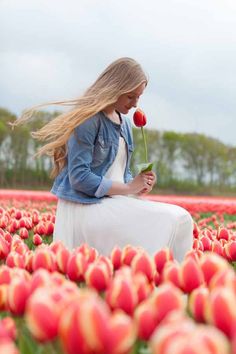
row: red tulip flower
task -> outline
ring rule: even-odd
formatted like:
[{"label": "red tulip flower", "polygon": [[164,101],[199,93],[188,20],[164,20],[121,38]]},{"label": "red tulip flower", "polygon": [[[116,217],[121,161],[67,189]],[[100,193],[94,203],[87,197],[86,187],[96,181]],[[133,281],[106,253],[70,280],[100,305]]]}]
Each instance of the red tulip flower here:
[{"label": "red tulip flower", "polygon": [[134,124],[138,127],[142,127],[146,125],[147,121],[146,116],[142,110],[141,109],[137,109],[134,114],[133,117]]},{"label": "red tulip flower", "polygon": [[145,153],[145,164],[140,164],[139,166],[140,172],[146,172],[152,170],[152,168],[153,164],[148,162],[147,149],[146,139],[143,127],[146,125],[147,121],[147,120],[146,116],[142,110],[138,108],[134,113],[133,117],[133,121],[136,126],[141,128],[144,143]]}]

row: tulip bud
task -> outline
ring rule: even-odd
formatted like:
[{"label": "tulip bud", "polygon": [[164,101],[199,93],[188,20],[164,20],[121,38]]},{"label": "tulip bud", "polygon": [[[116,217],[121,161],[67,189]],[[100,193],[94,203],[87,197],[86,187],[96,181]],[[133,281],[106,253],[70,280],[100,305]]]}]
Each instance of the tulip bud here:
[{"label": "tulip bud", "polygon": [[47,222],[45,227],[46,231],[46,235],[48,235],[48,236],[53,234],[54,230],[54,224],[52,222],[48,222],[48,224]]},{"label": "tulip bud", "polygon": [[1,265],[0,268],[0,284],[9,284],[11,280],[12,276],[12,269],[9,267],[5,265]]},{"label": "tulip bud", "polygon": [[205,322],[205,306],[206,308],[208,302],[209,292],[208,288],[204,287],[201,286],[201,287],[194,289],[190,295],[188,305],[190,312],[194,319],[199,322]]},{"label": "tulip bud", "polygon": [[6,317],[1,320],[1,323],[6,330],[6,331],[8,335],[12,340],[16,340],[17,336],[17,330],[15,322],[12,317]]},{"label": "tulip bud", "polygon": [[119,269],[121,266],[121,258],[122,252],[120,248],[116,246],[112,249],[110,256],[110,258],[112,262],[114,269],[115,270]]},{"label": "tulip bud", "polygon": [[180,290],[170,283],[165,283],[163,284],[162,284],[158,287],[156,292],[152,295],[151,300],[153,303],[155,307],[155,311],[157,318],[158,323],[162,321],[168,313],[174,310],[184,310],[185,305],[182,292]]},{"label": "tulip bud", "polygon": [[138,252],[138,248],[134,247],[130,245],[126,245],[122,250],[121,259],[121,263],[124,265],[130,266],[132,261],[134,257]]},{"label": "tulip bud", "polygon": [[24,256],[14,251],[11,251],[8,255],[6,259],[6,265],[9,267],[14,268],[12,267],[24,268]]},{"label": "tulip bud", "polygon": [[[150,341],[150,345],[152,354],[167,354],[171,353],[176,354],[176,347],[174,351],[169,348],[174,344],[175,346],[177,342],[179,346],[179,341],[182,341],[190,337],[191,333],[194,331],[195,327],[193,322],[189,319],[184,319],[186,320],[181,321],[181,327],[179,323],[175,323],[171,325],[167,324],[167,325],[164,324],[157,327],[152,336]],[[193,354],[190,351],[181,353],[182,354],[189,353]]]},{"label": "tulip bud", "polygon": [[222,245],[219,241],[215,239],[215,240],[212,241],[211,251],[219,255],[220,256],[224,257],[224,250]]},{"label": "tulip bud", "polygon": [[166,261],[164,268],[162,272],[162,282],[170,282],[174,285],[179,288],[181,288],[180,275],[180,266],[178,262],[174,261],[168,261],[167,263]]},{"label": "tulip bud", "polygon": [[49,271],[53,271],[57,270],[56,258],[53,252],[48,248],[43,248],[39,249],[39,247],[35,252],[34,257],[33,255],[32,265],[34,272],[36,269],[43,268],[44,268],[48,270]]},{"label": "tulip bud", "polygon": [[72,253],[69,258],[67,264],[67,274],[70,280],[79,282],[84,281],[85,272],[88,266],[88,262],[86,261],[85,256],[81,253]]},{"label": "tulip bud", "polygon": [[146,117],[143,111],[142,110],[138,108],[134,113],[133,118],[134,124],[138,127],[142,127],[146,125],[147,121]]},{"label": "tulip bud", "polygon": [[203,257],[200,260],[200,266],[202,271],[204,275],[204,279],[208,285],[210,281],[214,274],[221,270],[228,269],[230,267],[227,261],[221,257],[213,253],[205,253]]},{"label": "tulip bud", "polygon": [[98,256],[98,251],[94,248],[90,247],[88,244],[84,243],[75,250],[77,254],[77,252],[82,254],[87,262],[90,263],[92,263]]},{"label": "tulip bud", "polygon": [[212,290],[209,297],[208,306],[206,307],[205,314],[207,321],[217,327],[229,337],[231,338],[233,335],[233,329],[236,323],[236,307],[232,304],[236,304],[236,296],[232,289],[227,288],[223,288],[219,287],[221,288],[216,288]]},{"label": "tulip bud", "polygon": [[29,237],[29,233],[27,229],[25,228],[21,228],[19,234],[22,240],[23,239],[28,239]]},{"label": "tulip bud", "polygon": [[12,314],[17,315],[19,316],[24,314],[25,308],[28,298],[30,294],[30,286],[29,282],[23,279],[18,278],[14,278],[9,285],[7,295],[7,303],[8,307]]},{"label": "tulip bud", "polygon": [[33,239],[33,243],[35,246],[39,246],[43,242],[41,236],[38,234],[34,234]]},{"label": "tulip bud", "polygon": [[[110,333],[108,325],[110,316],[110,312],[109,309],[103,300],[97,296],[92,292],[85,290],[73,301],[65,308],[60,317],[59,330],[59,335],[64,351],[68,354],[81,353],[79,354],[100,353],[108,353],[108,344]],[[86,320],[86,326],[85,323],[85,318]]]},{"label": "tulip bud", "polygon": [[122,311],[117,310],[113,313],[109,321],[109,337],[108,348],[107,353],[112,354],[122,354],[130,352],[135,342],[136,338],[136,328],[131,318]]},{"label": "tulip bud", "polygon": [[25,266],[24,266],[27,271],[31,273],[33,272],[32,264],[34,253],[32,250],[27,251],[23,256],[24,258],[24,262]]},{"label": "tulip bud", "polygon": [[172,250],[166,247],[155,253],[154,257],[154,261],[156,266],[156,270],[161,274],[163,269],[166,262],[169,261],[173,260],[174,258]]},{"label": "tulip bud", "polygon": [[37,288],[42,287],[50,287],[51,281],[50,273],[45,269],[41,268],[40,268],[33,272],[33,273],[30,284],[31,286],[31,293],[35,291]]},{"label": "tulip bud", "polygon": [[186,258],[181,265],[180,273],[180,283],[182,288],[185,293],[189,293],[194,289],[198,287],[204,283],[204,278],[203,273],[200,267],[199,263],[192,258]]},{"label": "tulip bud", "polygon": [[200,240],[202,243],[204,250],[205,251],[210,251],[212,246],[212,241],[206,236],[204,236],[200,238]]},{"label": "tulip bud", "polygon": [[209,289],[211,290],[217,287],[224,287],[233,289],[235,292],[236,294],[236,277],[235,272],[232,267],[232,269],[224,269],[217,272],[215,274],[211,279],[208,285]]},{"label": "tulip bud", "polygon": [[30,297],[28,302],[25,316],[27,325],[31,333],[35,339],[41,342],[45,342],[53,339],[57,336],[58,332],[58,328],[60,316],[64,308],[66,303],[64,298],[65,296],[62,292],[60,288],[47,288],[43,287],[36,290]]},{"label": "tulip bud", "polygon": [[138,332],[138,338],[145,341],[148,341],[153,333],[158,324],[158,319],[155,311],[155,307],[154,304],[147,300],[140,304],[135,310],[134,316],[135,322],[137,326]]},{"label": "tulip bud", "polygon": [[152,293],[154,286],[154,284],[149,282],[148,281],[147,277],[142,273],[138,273],[133,275],[133,282],[135,286],[137,295],[138,297],[138,303],[142,302],[143,301]]},{"label": "tulip bud", "polygon": [[231,241],[226,244],[225,243],[224,249],[228,259],[231,261],[236,261],[236,241]]},{"label": "tulip bud", "polygon": [[132,277],[130,271],[126,267],[124,272],[123,268],[121,272],[116,274],[109,286],[106,293],[106,301],[112,309],[121,309],[128,314],[132,314],[138,302],[138,296],[134,285],[132,282]]},{"label": "tulip bud", "polygon": [[229,240],[230,236],[229,235],[229,231],[225,228],[219,228],[217,234],[217,238],[218,240],[222,239]]},{"label": "tulip bud", "polygon": [[63,246],[59,248],[56,253],[56,260],[59,271],[60,271],[64,274],[66,273],[67,269],[68,260],[69,260],[71,254],[69,250],[65,247]]},{"label": "tulip bud", "polygon": [[201,241],[202,240],[197,239],[194,239],[193,242],[193,249],[197,250],[204,251],[204,247]]},{"label": "tulip bud", "polygon": [[200,230],[196,222],[194,222],[193,225],[193,234],[194,238],[198,238],[199,234],[200,234]]},{"label": "tulip bud", "polygon": [[136,273],[140,272],[146,276],[149,282],[150,282],[153,280],[155,272],[155,266],[154,262],[147,253],[143,251],[136,254],[132,260],[131,265],[131,269],[132,269],[134,273]]},{"label": "tulip bud", "polygon": [[85,274],[85,279],[87,286],[95,288],[98,292],[106,290],[111,278],[109,274],[106,266],[105,263],[101,262],[97,262],[95,263],[91,263],[89,264]]}]

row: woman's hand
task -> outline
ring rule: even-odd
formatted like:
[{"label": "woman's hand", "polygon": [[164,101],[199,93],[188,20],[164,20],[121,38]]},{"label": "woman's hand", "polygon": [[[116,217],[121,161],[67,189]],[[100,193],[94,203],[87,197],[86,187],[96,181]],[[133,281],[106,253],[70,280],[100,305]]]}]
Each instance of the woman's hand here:
[{"label": "woman's hand", "polygon": [[134,178],[129,184],[128,182],[129,189],[129,193],[132,194],[136,194],[140,195],[148,193],[152,190],[153,187],[156,182],[156,176],[154,172],[153,171],[149,171],[147,172],[141,173]]},{"label": "woman's hand", "polygon": [[155,184],[157,179],[156,175],[153,171],[152,171],[145,172],[146,175],[148,179],[148,187],[145,188],[137,194],[141,195],[144,195],[150,193],[153,188]]}]

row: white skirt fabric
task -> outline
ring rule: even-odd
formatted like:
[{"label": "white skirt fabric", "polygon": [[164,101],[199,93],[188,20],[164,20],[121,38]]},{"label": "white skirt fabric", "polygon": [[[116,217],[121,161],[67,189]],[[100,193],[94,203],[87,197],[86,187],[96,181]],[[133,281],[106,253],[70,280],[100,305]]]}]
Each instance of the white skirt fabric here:
[{"label": "white skirt fabric", "polygon": [[[193,222],[189,213],[184,209],[178,206],[165,203],[154,202],[130,196],[111,196],[103,199],[101,203],[95,204],[81,204],[59,199],[57,207],[56,220],[53,239],[56,241],[60,240],[70,249],[77,247],[83,243],[86,243],[92,247],[96,248],[100,254],[109,255],[114,246],[118,246],[121,248],[129,244],[144,248],[150,255],[154,255],[155,252],[166,246],[172,249],[175,257],[178,261],[182,261],[186,252],[191,249],[193,240]],[[120,180],[124,178],[119,165],[125,167],[125,160],[126,154],[124,142],[120,139],[120,148],[118,152],[117,157],[106,175],[113,180]],[[116,171],[120,171],[118,176]]]},{"label": "white skirt fabric", "polygon": [[178,261],[182,260],[185,254],[192,246],[193,237],[192,228],[192,219],[189,213],[181,207],[169,204],[149,201],[123,196],[113,196],[115,197],[105,198],[101,203],[97,204],[86,205],[63,200],[58,201],[54,234],[54,241],[61,240],[70,250],[84,243],[86,243],[97,249],[100,254],[109,255],[115,245],[122,247],[128,244],[135,246],[142,246],[151,256],[158,250],[166,246],[170,247],[173,251],[175,257]]}]

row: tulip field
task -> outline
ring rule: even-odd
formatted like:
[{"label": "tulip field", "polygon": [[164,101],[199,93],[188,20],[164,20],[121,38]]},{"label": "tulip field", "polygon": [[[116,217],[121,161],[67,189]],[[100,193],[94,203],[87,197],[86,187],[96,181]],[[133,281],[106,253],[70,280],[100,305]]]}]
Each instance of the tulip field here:
[{"label": "tulip field", "polygon": [[186,255],[184,260],[180,263],[175,260],[170,248],[158,249],[152,257],[142,249],[127,244],[122,250],[115,245],[109,256],[98,254],[97,250],[86,244],[79,245],[73,250],[68,250],[61,242],[53,242],[52,236],[55,222],[56,201],[53,196],[45,192],[0,191],[0,353],[7,354],[139,354],[236,354],[236,199],[228,198],[162,196],[148,196],[153,200],[177,204],[187,209],[194,219],[193,248]]}]

